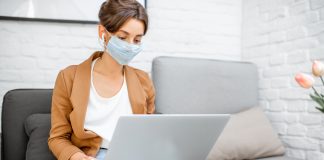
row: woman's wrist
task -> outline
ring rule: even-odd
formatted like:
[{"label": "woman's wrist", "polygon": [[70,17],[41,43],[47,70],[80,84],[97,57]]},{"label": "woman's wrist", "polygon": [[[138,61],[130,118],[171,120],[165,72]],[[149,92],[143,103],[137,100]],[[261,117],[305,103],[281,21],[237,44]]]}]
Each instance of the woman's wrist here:
[{"label": "woman's wrist", "polygon": [[82,152],[77,152],[75,153],[71,156],[69,160],[86,160],[88,156],[86,155]]}]

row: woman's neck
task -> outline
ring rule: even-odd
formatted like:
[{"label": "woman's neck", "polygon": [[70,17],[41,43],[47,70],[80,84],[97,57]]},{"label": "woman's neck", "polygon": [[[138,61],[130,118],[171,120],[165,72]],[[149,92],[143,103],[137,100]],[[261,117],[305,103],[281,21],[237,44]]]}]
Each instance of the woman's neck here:
[{"label": "woman's neck", "polygon": [[105,51],[104,52],[100,58],[98,58],[97,62],[96,60],[96,64],[94,68],[94,71],[108,77],[113,78],[117,78],[123,75],[123,65],[120,64],[112,58],[110,54]]}]

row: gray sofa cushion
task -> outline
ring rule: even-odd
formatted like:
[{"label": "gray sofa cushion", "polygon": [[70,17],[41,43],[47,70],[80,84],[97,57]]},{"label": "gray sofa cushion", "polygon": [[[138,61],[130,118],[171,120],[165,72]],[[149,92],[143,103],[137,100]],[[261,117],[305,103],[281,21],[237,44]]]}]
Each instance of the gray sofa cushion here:
[{"label": "gray sofa cushion", "polygon": [[225,61],[206,59],[172,57],[159,57],[154,59],[152,70],[152,76],[156,92],[156,111],[159,113],[177,113],[181,114],[192,113],[196,114],[201,113],[214,113],[221,114],[236,113],[257,105],[258,101],[258,92],[257,69],[254,64],[245,62]]},{"label": "gray sofa cushion", "polygon": [[25,129],[26,133],[29,137],[29,139],[26,152],[26,160],[54,160],[56,159],[49,149],[47,141],[49,136],[49,132],[51,127],[51,123],[50,114],[32,114],[26,119],[25,124]]}]

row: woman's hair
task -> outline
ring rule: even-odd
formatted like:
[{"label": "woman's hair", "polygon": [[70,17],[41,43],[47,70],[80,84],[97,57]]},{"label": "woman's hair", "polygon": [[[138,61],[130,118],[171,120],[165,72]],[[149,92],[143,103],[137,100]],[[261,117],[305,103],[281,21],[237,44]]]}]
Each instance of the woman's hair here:
[{"label": "woman's hair", "polygon": [[148,26],[148,16],[146,11],[142,5],[138,2],[135,0],[108,0],[102,3],[98,16],[100,21],[100,24],[104,26],[108,31],[113,33],[118,31],[120,28],[125,22],[131,18],[134,18],[143,22],[144,24],[144,34],[146,33]]}]

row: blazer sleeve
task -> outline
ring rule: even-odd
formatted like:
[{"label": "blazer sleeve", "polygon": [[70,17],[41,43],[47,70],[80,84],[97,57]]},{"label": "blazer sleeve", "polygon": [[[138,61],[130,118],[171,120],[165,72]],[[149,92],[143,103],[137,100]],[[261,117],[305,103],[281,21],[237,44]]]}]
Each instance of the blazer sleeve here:
[{"label": "blazer sleeve", "polygon": [[72,129],[70,121],[69,116],[72,110],[72,106],[68,95],[66,83],[65,83],[63,71],[60,71],[57,77],[54,88],[52,97],[51,116],[51,127],[50,134],[48,140],[48,144],[50,149],[58,160],[68,160],[74,153],[79,152],[83,152],[79,148],[72,144],[70,138],[72,133]]},{"label": "blazer sleeve", "polygon": [[152,81],[149,77],[148,75],[148,88],[149,88],[147,92],[148,97],[147,100],[147,114],[154,114],[155,110],[155,89]]}]

